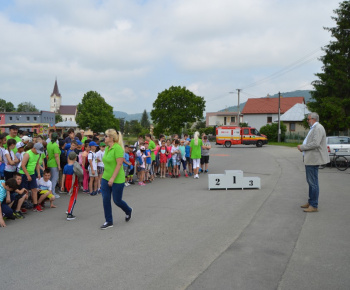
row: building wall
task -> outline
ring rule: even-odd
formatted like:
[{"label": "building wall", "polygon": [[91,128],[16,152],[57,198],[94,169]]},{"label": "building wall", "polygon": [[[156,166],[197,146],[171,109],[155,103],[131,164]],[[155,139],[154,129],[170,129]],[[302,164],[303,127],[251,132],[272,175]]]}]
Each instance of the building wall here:
[{"label": "building wall", "polygon": [[[258,130],[260,130],[261,127],[267,124],[268,124],[267,119],[269,117],[271,117],[272,122],[275,118],[278,118],[278,114],[245,114],[243,117],[243,122],[248,123],[248,126],[256,128]],[[273,122],[269,123],[272,124],[272,123]]]},{"label": "building wall", "polygon": [[[287,133],[296,133],[294,134],[302,133],[302,135],[303,135],[309,131],[308,129],[305,129],[302,122],[293,121],[289,122],[290,121],[284,121],[283,123],[286,125],[287,129]],[[295,129],[294,131],[290,131],[290,126],[291,128],[290,124],[293,123],[295,124]]]},{"label": "building wall", "polygon": [[11,112],[4,114],[5,116],[5,122],[0,124],[7,124],[28,123],[50,123],[54,124],[55,122],[55,113],[51,112],[41,111],[43,112],[33,113],[11,113]]},{"label": "building wall", "polygon": [[50,111],[52,112],[56,112],[57,114],[59,107],[60,109],[61,103],[61,97],[59,96],[54,95],[50,97]]},{"label": "building wall", "polygon": [[75,119],[75,115],[61,115],[64,122],[65,121],[75,121],[73,122],[77,121]]},{"label": "building wall", "polygon": [[3,124],[5,124],[6,119],[6,115],[4,114],[0,114],[0,122],[1,126]]},{"label": "building wall", "polygon": [[55,113],[53,112],[42,111],[41,120],[42,123],[49,123],[51,127],[55,125]]},{"label": "building wall", "polygon": [[21,113],[17,114],[13,113],[7,113],[5,119],[5,124],[27,123],[41,123],[41,115],[39,111],[37,114],[31,114]]}]

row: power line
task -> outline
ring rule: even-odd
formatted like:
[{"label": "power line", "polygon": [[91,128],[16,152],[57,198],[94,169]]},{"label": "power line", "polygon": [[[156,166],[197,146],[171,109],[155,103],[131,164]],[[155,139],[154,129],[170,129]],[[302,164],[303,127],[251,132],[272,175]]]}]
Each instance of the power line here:
[{"label": "power line", "polygon": [[276,72],[271,75],[264,78],[255,82],[249,84],[245,86],[243,86],[243,89],[251,88],[252,87],[257,86],[263,83],[281,76],[295,69],[312,61],[318,58],[316,57],[312,56],[322,50],[319,48],[317,49],[312,51],[307,54],[301,58],[282,69]]}]

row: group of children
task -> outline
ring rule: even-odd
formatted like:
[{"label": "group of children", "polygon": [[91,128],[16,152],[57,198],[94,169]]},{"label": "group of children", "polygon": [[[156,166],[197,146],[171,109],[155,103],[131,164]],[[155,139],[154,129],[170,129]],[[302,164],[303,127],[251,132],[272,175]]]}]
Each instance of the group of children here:
[{"label": "group of children", "polygon": [[[60,154],[58,168],[60,168],[58,184],[54,184],[50,181],[51,172],[47,165],[48,154],[46,150],[47,142],[52,142],[49,137],[45,142],[40,135],[33,141],[27,136],[22,136],[19,142],[17,138],[7,138],[5,134],[0,136],[0,176],[6,180],[0,180],[0,201],[1,205],[0,220],[0,226],[6,226],[3,217],[10,219],[23,218],[28,209],[41,212],[45,207],[45,202],[50,201],[50,208],[55,208],[54,200],[59,197],[54,188],[59,185],[60,193],[67,193],[71,196],[66,214],[69,221],[75,219],[73,211],[80,187],[84,193],[94,196],[101,193],[100,185],[104,170],[103,157],[106,145],[97,138],[83,140],[74,135],[74,130],[70,130],[64,139],[57,140]],[[150,134],[146,134],[144,141],[143,136],[139,136],[138,141],[133,145],[125,145],[123,167],[126,179],[125,187],[135,183],[133,178],[136,174],[139,186],[144,186],[153,181],[155,177],[166,178],[177,178],[181,176],[180,169],[182,165],[184,177],[193,176],[193,169],[191,155],[191,139],[186,135],[180,140],[176,134],[172,139],[165,139],[165,135],[160,135],[159,139],[152,139]],[[203,159],[203,173],[208,172],[209,156]],[[209,155],[210,143],[206,142],[206,146],[202,146],[202,155]],[[76,174],[77,163],[82,172],[81,177]]]},{"label": "group of children", "polygon": [[[125,145],[124,168],[126,179],[125,185],[128,186],[134,184],[133,177],[135,170],[137,175],[138,183],[141,187],[153,181],[155,177],[166,178],[166,177],[175,178],[179,178],[181,175],[181,166],[183,171],[183,176],[188,177],[193,175],[193,169],[191,155],[191,139],[185,134],[183,139],[179,139],[178,135],[174,135],[172,139],[165,139],[165,135],[160,135],[159,139],[152,140],[150,134],[146,135],[146,140],[143,140],[143,136],[139,136],[138,142],[131,146]],[[207,140],[203,143],[202,150],[202,154],[206,156],[201,163],[202,167],[200,171],[206,173],[208,172],[209,152],[211,146],[206,136],[202,136],[203,140]]]},{"label": "group of children", "polygon": [[[56,185],[51,183],[51,172],[52,168],[46,166],[49,155],[46,148],[50,138],[45,141],[41,135],[34,139],[27,136],[18,136],[12,137],[7,134],[2,134],[0,137],[0,175],[1,179],[0,192],[0,202],[1,206],[0,217],[0,226],[5,226],[4,219],[22,219],[29,209],[40,212],[45,208],[45,202],[50,201],[50,208],[55,208],[54,199],[61,197],[54,191],[57,185],[61,189],[60,193],[68,192],[71,196],[67,212],[67,220],[74,219],[72,214],[78,191],[81,185],[83,192],[92,195],[96,195],[100,192],[100,182],[104,167],[102,161],[105,145],[102,141],[98,144],[90,139],[85,139],[84,146],[79,138],[73,137],[68,144],[66,139],[57,140],[57,146],[59,150],[58,168],[60,168],[60,178]],[[81,180],[73,177],[73,166],[76,160],[83,173]]]}]

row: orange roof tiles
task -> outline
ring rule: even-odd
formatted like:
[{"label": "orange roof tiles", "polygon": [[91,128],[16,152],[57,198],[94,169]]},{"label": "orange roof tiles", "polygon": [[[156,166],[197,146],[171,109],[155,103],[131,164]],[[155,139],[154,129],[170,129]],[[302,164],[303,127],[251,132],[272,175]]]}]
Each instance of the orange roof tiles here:
[{"label": "orange roof tiles", "polygon": [[[246,103],[243,110],[242,109],[242,114],[263,114],[270,113],[277,114],[278,112],[278,98],[256,98],[254,99],[250,98]],[[281,97],[280,102],[280,110],[281,114],[285,112],[298,103],[305,104],[304,97],[287,97],[285,98]]]}]

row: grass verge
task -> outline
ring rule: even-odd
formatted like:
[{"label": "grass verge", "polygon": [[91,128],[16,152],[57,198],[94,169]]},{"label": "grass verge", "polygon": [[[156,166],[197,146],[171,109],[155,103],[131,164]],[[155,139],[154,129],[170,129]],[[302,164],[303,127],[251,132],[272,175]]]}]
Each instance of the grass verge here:
[{"label": "grass verge", "polygon": [[287,147],[296,147],[301,144],[303,143],[294,143],[278,142],[270,142],[269,140],[268,145],[286,146]]}]

